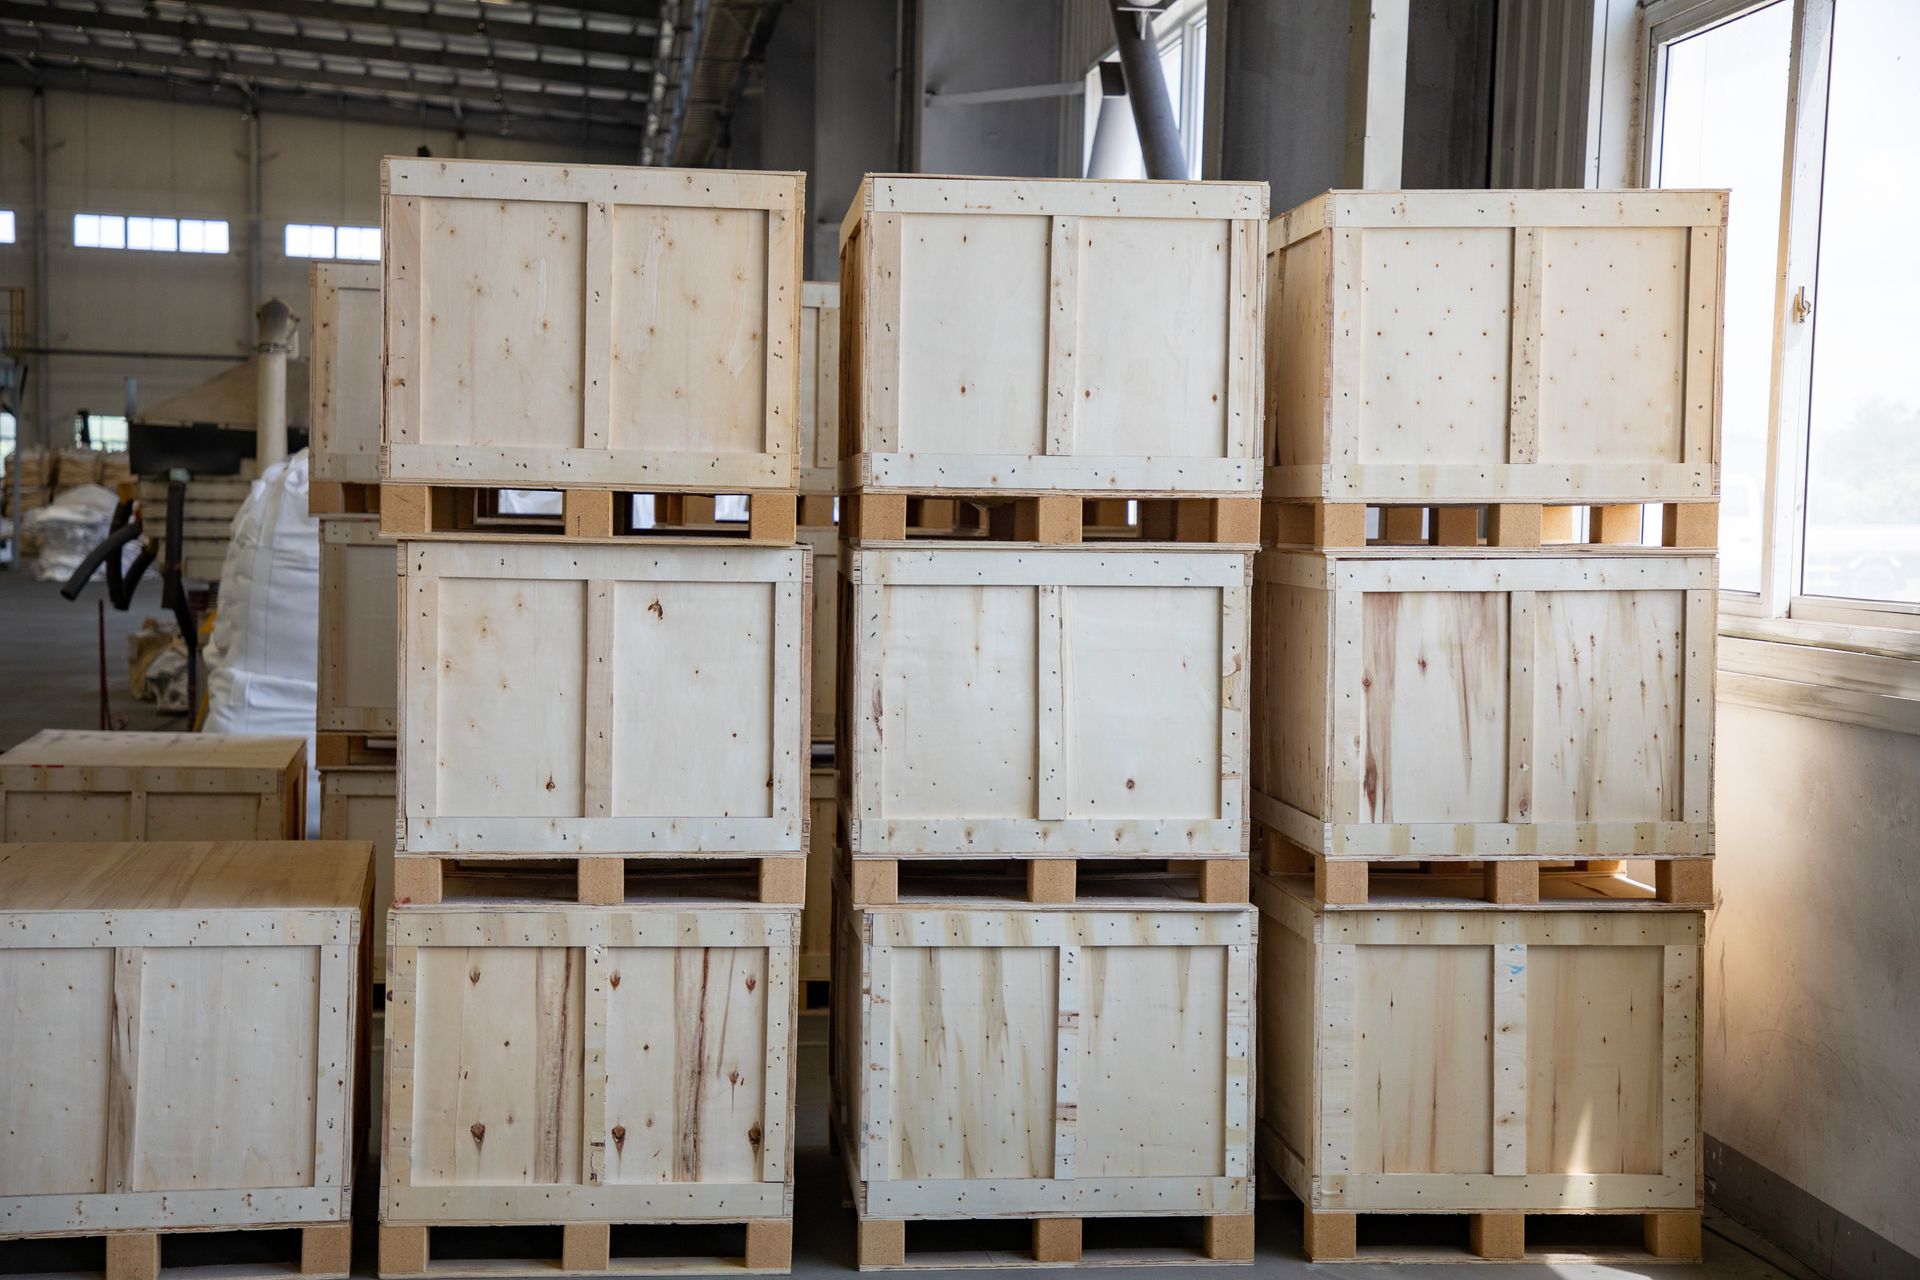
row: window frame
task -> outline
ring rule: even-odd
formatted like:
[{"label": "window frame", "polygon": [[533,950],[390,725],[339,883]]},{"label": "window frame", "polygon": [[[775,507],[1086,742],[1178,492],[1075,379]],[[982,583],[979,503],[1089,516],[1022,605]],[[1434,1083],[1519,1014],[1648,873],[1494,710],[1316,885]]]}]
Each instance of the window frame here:
[{"label": "window frame", "polygon": [[[1188,173],[1198,180],[1205,163],[1205,125],[1204,78],[1207,72],[1205,47],[1196,49],[1192,36],[1197,29],[1205,29],[1211,39],[1207,0],[1177,0],[1166,11],[1153,15],[1156,56],[1163,56],[1171,44],[1180,43],[1181,83],[1177,107],[1178,129]],[[1090,157],[1101,95],[1100,64],[1118,59],[1118,44],[1107,47],[1088,67],[1083,77],[1086,86],[1079,172],[1083,177]]]},{"label": "window frame", "polygon": [[[1804,532],[1811,438],[1812,363],[1816,325],[1795,305],[1801,289],[1816,300],[1829,85],[1835,0],[1781,0],[1792,8],[1779,250],[1776,266],[1767,445],[1761,501],[1761,578],[1759,592],[1720,590],[1721,694],[1750,704],[1920,734],[1920,604],[1808,595],[1799,590],[1804,574]],[[1643,16],[1639,176],[1643,186],[1659,171],[1666,47],[1764,7],[1771,0],[1652,0]]]}]

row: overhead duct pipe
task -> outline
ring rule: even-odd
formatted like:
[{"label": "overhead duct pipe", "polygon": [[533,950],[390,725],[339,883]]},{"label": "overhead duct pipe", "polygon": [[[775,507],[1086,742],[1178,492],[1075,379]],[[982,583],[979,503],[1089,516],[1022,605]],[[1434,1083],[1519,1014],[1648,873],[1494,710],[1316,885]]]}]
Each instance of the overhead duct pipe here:
[{"label": "overhead duct pipe", "polygon": [[1134,118],[1147,178],[1185,180],[1189,176],[1151,25],[1151,14],[1162,6],[1145,7],[1136,0],[1110,0],[1116,33],[1117,49]]}]

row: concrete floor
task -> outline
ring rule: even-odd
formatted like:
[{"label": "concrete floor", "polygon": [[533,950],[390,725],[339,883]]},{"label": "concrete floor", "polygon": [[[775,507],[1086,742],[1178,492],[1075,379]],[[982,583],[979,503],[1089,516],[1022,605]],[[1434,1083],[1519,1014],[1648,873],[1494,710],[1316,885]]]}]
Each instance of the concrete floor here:
[{"label": "concrete floor", "polygon": [[[15,744],[43,727],[91,728],[99,726],[96,600],[105,598],[104,586],[95,583],[77,603],[61,600],[56,584],[31,582],[12,572],[0,572],[0,749]],[[820,1014],[802,1018],[797,1107],[794,1275],[846,1274],[854,1262],[854,1213],[842,1205],[827,1139],[826,1023]],[[1298,1204],[1289,1199],[1260,1204],[1257,1258],[1251,1269],[1190,1266],[1123,1267],[1098,1265],[1089,1230],[1089,1270],[1105,1275],[1136,1274],[1146,1280],[1170,1280],[1178,1276],[1335,1276],[1343,1280],[1397,1280],[1458,1276],[1466,1257],[1462,1238],[1457,1261],[1430,1263],[1349,1263],[1312,1267],[1301,1258]],[[1709,1280],[1814,1280],[1747,1231],[1709,1211],[1705,1262],[1701,1265],[1494,1263],[1502,1280],[1649,1277]],[[131,729],[182,728],[181,717],[161,717],[150,704],[134,703],[127,689],[124,636],[138,628],[141,617],[160,614],[158,584],[148,582],[126,614],[107,609],[109,688],[114,713]],[[360,1181],[355,1274],[373,1275],[377,1172],[371,1166]],[[994,1224],[968,1224],[956,1230],[951,1247],[980,1253],[1000,1243]],[[376,1021],[373,1114],[378,1115],[379,1044]],[[1023,1238],[1018,1224],[1010,1224],[1014,1247]],[[527,1276],[551,1269],[531,1262]],[[961,1276],[959,1270],[918,1274]]]}]

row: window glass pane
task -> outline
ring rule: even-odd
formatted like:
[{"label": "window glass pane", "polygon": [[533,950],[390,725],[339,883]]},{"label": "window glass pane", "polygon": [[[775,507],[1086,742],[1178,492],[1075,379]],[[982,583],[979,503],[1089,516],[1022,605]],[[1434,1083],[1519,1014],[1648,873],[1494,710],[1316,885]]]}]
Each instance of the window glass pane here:
[{"label": "window glass pane", "polygon": [[378,227],[340,227],[337,250],[340,257],[370,261],[377,261],[380,256],[380,232]]},{"label": "window glass pane", "polygon": [[301,257],[310,256],[310,227],[300,224],[288,224],[285,229],[285,255],[291,257]]},{"label": "window glass pane", "polygon": [[1920,247],[1914,214],[1920,188],[1920,6],[1909,0],[1841,0],[1835,5],[1817,276],[1807,283],[1815,305],[1803,593],[1920,603],[1920,386],[1913,374],[1920,324],[1912,300],[1920,290]]},{"label": "window glass pane", "polygon": [[1160,61],[1176,125],[1181,124],[1183,93],[1183,48],[1181,36],[1177,36],[1162,47],[1160,53]]},{"label": "window glass pane", "polygon": [[1777,280],[1792,7],[1788,0],[1778,2],[1667,46],[1657,184],[1665,187],[1730,189],[1723,348],[1720,584],[1728,590],[1758,591],[1761,578],[1761,540]]},{"label": "window glass pane", "polygon": [[14,243],[16,234],[15,227],[15,213],[11,210],[0,210],[0,243]]},{"label": "window glass pane", "polygon": [[171,218],[152,219],[153,249],[171,252],[177,250],[177,221]]},{"label": "window glass pane", "polygon": [[99,247],[99,219],[97,215],[83,214],[76,214],[74,218],[73,243],[75,247]]},{"label": "window glass pane", "polygon": [[225,254],[229,251],[228,234],[228,223],[224,220],[213,220],[202,223],[205,239],[205,252],[221,254]]},{"label": "window glass pane", "polygon": [[310,229],[312,256],[330,258],[334,256],[334,239],[335,229],[330,226],[315,226]]},{"label": "window glass pane", "polygon": [[128,219],[127,230],[127,248],[139,250],[149,250],[154,248],[152,230],[154,220],[143,217],[133,217]]},{"label": "window glass pane", "polygon": [[103,215],[98,218],[99,234],[99,246],[105,248],[120,249],[125,247],[125,220],[123,216]]}]

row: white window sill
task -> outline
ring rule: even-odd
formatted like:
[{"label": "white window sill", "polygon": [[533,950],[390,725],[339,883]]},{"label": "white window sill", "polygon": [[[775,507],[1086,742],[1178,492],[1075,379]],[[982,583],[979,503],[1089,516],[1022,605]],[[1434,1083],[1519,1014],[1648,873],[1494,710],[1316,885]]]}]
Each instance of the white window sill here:
[{"label": "white window sill", "polygon": [[1763,618],[1723,610],[1720,620],[1717,696],[1725,701],[1901,733],[1920,734],[1920,632],[1902,627],[1871,627],[1798,618]]}]

